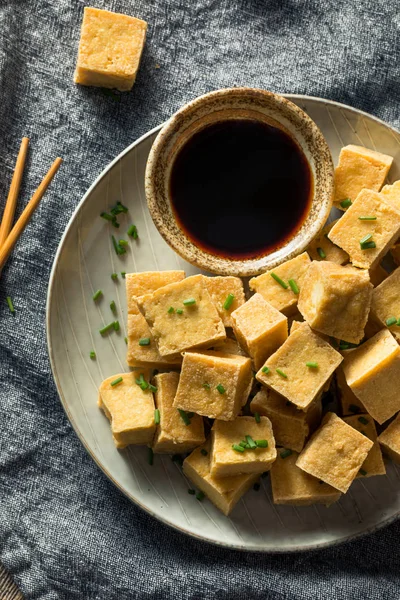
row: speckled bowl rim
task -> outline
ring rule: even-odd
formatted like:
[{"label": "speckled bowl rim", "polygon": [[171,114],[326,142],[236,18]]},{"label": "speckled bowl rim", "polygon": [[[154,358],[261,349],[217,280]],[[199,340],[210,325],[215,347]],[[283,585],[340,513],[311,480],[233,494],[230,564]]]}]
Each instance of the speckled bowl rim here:
[{"label": "speckled bowl rim", "polygon": [[[220,275],[253,276],[271,269],[303,252],[322,228],[328,218],[332,205],[334,182],[334,167],[329,147],[321,131],[314,121],[299,107],[283,96],[266,90],[246,87],[221,89],[205,94],[182,106],[162,127],[151,148],[147,162],[145,176],[145,191],[149,211],[154,223],[162,237],[182,258],[201,269]],[[283,245],[273,252],[256,258],[234,260],[215,255],[196,245],[179,226],[172,211],[168,191],[169,177],[171,166],[169,158],[171,147],[181,146],[180,140],[200,114],[199,123],[205,114],[216,114],[222,109],[232,110],[228,103],[241,103],[241,108],[251,111],[254,116],[261,107],[267,111],[272,111],[277,121],[282,118],[284,123],[290,121],[305,143],[314,163],[314,178],[313,201],[305,221],[297,232]],[[241,110],[235,106],[234,110]]]}]

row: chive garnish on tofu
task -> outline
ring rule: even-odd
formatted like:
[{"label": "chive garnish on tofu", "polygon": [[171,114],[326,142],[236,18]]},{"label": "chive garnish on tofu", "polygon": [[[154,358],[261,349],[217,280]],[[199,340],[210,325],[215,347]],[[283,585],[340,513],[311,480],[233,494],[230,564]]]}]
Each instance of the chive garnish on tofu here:
[{"label": "chive garnish on tofu", "polygon": [[198,501],[202,501],[204,499],[205,495],[202,491],[200,491],[196,493],[196,496],[195,496]]},{"label": "chive garnish on tofu", "polygon": [[237,452],[243,453],[245,450],[241,445],[237,444],[233,444],[231,448]]},{"label": "chive garnish on tofu", "polygon": [[287,374],[280,369],[276,369],[276,372],[282,377],[286,379],[288,378]]},{"label": "chive garnish on tofu", "polygon": [[121,272],[121,276],[124,280],[125,279],[126,273],[127,272],[123,271]]},{"label": "chive garnish on tofu", "polygon": [[375,216],[359,216],[358,219],[362,221],[374,221],[378,218]]},{"label": "chive garnish on tofu", "polygon": [[361,468],[359,471],[361,475],[365,476],[367,475],[367,471],[366,470]]},{"label": "chive garnish on tofu", "polygon": [[288,282],[290,287],[294,294],[298,295],[299,293],[299,289],[294,279],[289,279]]},{"label": "chive garnish on tofu", "polygon": [[221,395],[224,394],[225,394],[226,391],[223,385],[222,384],[218,384],[216,387],[216,388]]},{"label": "chive garnish on tofu", "polygon": [[290,449],[283,449],[280,453],[280,457],[283,459],[287,458],[288,456],[292,455],[292,450]]},{"label": "chive garnish on tofu", "polygon": [[247,442],[248,441],[241,440],[243,441],[239,442],[239,446],[240,446],[245,449],[248,448],[249,448],[249,446]]},{"label": "chive garnish on tofu", "polygon": [[160,411],[159,409],[155,409],[154,414],[154,420],[156,425],[160,424]]},{"label": "chive garnish on tofu", "polygon": [[262,448],[267,448],[268,446],[268,441],[266,439],[262,439],[260,440],[255,440],[255,443],[257,447]]},{"label": "chive garnish on tofu", "polygon": [[114,320],[113,326],[115,331],[119,331],[120,329],[120,325],[118,320],[116,320],[115,322]]},{"label": "chive garnish on tofu", "polygon": [[368,233],[370,234],[366,234],[363,238],[360,239],[360,244],[363,244],[371,240],[372,238],[372,233]]},{"label": "chive garnish on tofu", "polygon": [[276,273],[272,272],[270,274],[273,279],[280,285],[285,289],[288,289],[288,286]]},{"label": "chive garnish on tofu", "polygon": [[114,329],[114,321],[113,321],[99,330],[99,332],[102,336],[103,335],[108,332],[112,329]]},{"label": "chive garnish on tofu", "polygon": [[111,301],[110,306],[111,311],[112,311],[115,315],[117,311],[115,301]]},{"label": "chive garnish on tofu", "polygon": [[148,448],[148,461],[149,465],[153,465],[154,455],[153,450],[152,448]]},{"label": "chive garnish on tofu", "polygon": [[270,371],[269,367],[266,367],[266,366],[262,368],[262,372],[266,374],[268,374]]},{"label": "chive garnish on tofu", "polygon": [[357,413],[361,412],[361,410],[359,406],[352,404],[350,404],[348,408],[349,408],[349,411],[356,414]]},{"label": "chive garnish on tofu", "polygon": [[96,355],[95,351],[90,351],[90,354],[89,355],[92,360],[96,359]]},{"label": "chive garnish on tofu", "polygon": [[352,205],[352,203],[351,199],[347,198],[341,201],[340,202],[340,206],[343,208],[347,208]]},{"label": "chive garnish on tofu", "polygon": [[140,338],[138,344],[141,346],[146,346],[150,345],[150,338],[148,337],[144,338]]},{"label": "chive garnish on tofu", "polygon": [[174,313],[175,311],[173,307],[171,306],[170,306],[167,312],[170,314]]},{"label": "chive garnish on tofu", "polygon": [[229,293],[223,304],[223,309],[225,310],[229,310],[231,307],[235,297],[234,294],[230,293]]},{"label": "chive garnish on tofu", "polygon": [[203,387],[208,390],[212,389],[211,388],[211,385],[209,383],[205,382],[202,384],[202,388]]},{"label": "chive garnish on tofu", "polygon": [[362,423],[363,425],[367,425],[369,423],[368,419],[364,418],[366,417],[361,416],[359,418],[358,416],[358,421]]},{"label": "chive garnish on tofu", "polygon": [[190,425],[190,420],[188,415],[187,412],[182,409],[177,409],[183,421],[186,426]]},{"label": "chive garnish on tofu", "polygon": [[260,423],[260,416],[258,412],[255,412],[254,415],[255,421],[258,423]]},{"label": "chive garnish on tofu", "polygon": [[117,385],[123,381],[123,378],[122,377],[118,377],[118,378],[113,381],[112,381],[110,385],[113,387]]},{"label": "chive garnish on tofu", "polygon": [[315,362],[309,361],[311,362],[306,362],[306,366],[310,368],[318,368],[318,364],[319,363]]},{"label": "chive garnish on tofu", "polygon": [[317,247],[317,252],[321,259],[325,259],[326,258],[326,254],[322,248],[321,247]]},{"label": "chive garnish on tofu", "polygon": [[397,319],[395,317],[391,317],[386,320],[386,325],[389,327],[393,325],[397,324]]},{"label": "chive garnish on tofu", "polygon": [[191,306],[197,303],[195,298],[188,298],[183,301],[183,305],[186,306]]},{"label": "chive garnish on tofu", "polygon": [[181,314],[179,315],[183,314],[183,309],[178,308],[175,312],[178,314]]},{"label": "chive garnish on tofu", "polygon": [[143,374],[140,374],[139,378],[136,378],[135,381],[138,386],[144,391],[148,389],[149,387],[149,385],[144,378]]},{"label": "chive garnish on tofu", "polygon": [[363,251],[365,249],[376,248],[376,245],[374,241],[372,241],[372,233],[370,233],[361,238],[360,242],[360,246]]},{"label": "chive garnish on tofu", "polygon": [[138,231],[136,226],[132,224],[129,228],[126,234],[134,239],[138,239]]},{"label": "chive garnish on tofu", "polygon": [[256,442],[253,439],[250,435],[246,435],[246,441],[250,448],[251,449],[255,449],[257,446]]},{"label": "chive garnish on tofu", "polygon": [[15,314],[15,308],[14,308],[12,300],[10,296],[7,296],[6,300],[10,311],[13,314]]},{"label": "chive garnish on tofu", "polygon": [[116,281],[118,278],[118,274],[116,273],[112,273],[111,275],[111,279],[114,281]]},{"label": "chive garnish on tofu", "polygon": [[157,391],[157,387],[149,383],[148,388],[151,392],[156,393]]},{"label": "chive garnish on tofu", "polygon": [[204,449],[200,449],[202,450],[200,451],[203,456],[207,456],[208,455],[208,451],[207,450],[203,448]]},{"label": "chive garnish on tofu", "polygon": [[94,301],[96,301],[103,296],[103,294],[102,290],[98,289],[93,295],[92,297]]},{"label": "chive garnish on tofu", "polygon": [[361,249],[363,250],[376,248],[376,243],[373,241],[368,241],[370,242],[365,242],[365,243],[361,245]]}]

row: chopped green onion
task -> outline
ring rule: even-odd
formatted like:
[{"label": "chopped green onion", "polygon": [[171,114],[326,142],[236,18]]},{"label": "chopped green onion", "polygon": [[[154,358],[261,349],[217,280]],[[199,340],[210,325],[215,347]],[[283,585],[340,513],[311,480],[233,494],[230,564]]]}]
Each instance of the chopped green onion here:
[{"label": "chopped green onion", "polygon": [[114,328],[114,322],[112,322],[105,326],[101,329],[99,331],[100,334],[103,335],[109,331]]},{"label": "chopped green onion", "polygon": [[202,384],[202,388],[203,387],[208,390],[212,389],[211,388],[211,385],[208,383],[206,382]]},{"label": "chopped green onion", "polygon": [[241,452],[242,453],[244,452],[244,448],[241,445],[237,444],[233,444],[231,448],[237,452]]},{"label": "chopped green onion", "polygon": [[352,404],[350,404],[349,407],[348,406],[350,412],[355,413],[359,413],[361,410],[359,406]]},{"label": "chopped green onion", "polygon": [[397,326],[400,326],[400,318],[399,318],[396,323]]},{"label": "chopped green onion", "polygon": [[160,424],[160,411],[159,409],[155,409],[154,414],[154,419],[156,425]]},{"label": "chopped green onion", "polygon": [[127,241],[123,239],[120,239],[118,243],[121,247],[125,248],[129,245]]},{"label": "chopped green onion", "polygon": [[365,476],[367,475],[367,471],[361,468],[359,471],[361,475]]},{"label": "chopped green onion", "polygon": [[370,241],[362,244],[360,244],[361,249],[363,250],[376,248],[376,244],[374,241]]},{"label": "chopped green onion", "polygon": [[257,481],[253,486],[253,490],[255,491],[259,491],[260,489],[260,485]]},{"label": "chopped green onion", "polygon": [[256,443],[250,435],[245,435],[247,444],[250,446],[251,449],[253,449],[257,447],[257,445]]},{"label": "chopped green onion", "polygon": [[341,201],[340,202],[340,206],[343,208],[347,208],[352,205],[352,201],[348,198]]},{"label": "chopped green onion", "polygon": [[154,455],[152,448],[148,448],[148,461],[149,465],[153,465]]},{"label": "chopped green onion", "polygon": [[386,320],[386,325],[389,327],[393,325],[397,324],[397,319],[395,317],[391,317]]},{"label": "chopped green onion", "polygon": [[120,377],[118,378],[113,381],[112,381],[110,385],[113,386],[117,385],[123,381],[123,379],[124,378]]},{"label": "chopped green onion", "polygon": [[197,500],[202,501],[204,499],[205,495],[202,491],[200,491],[196,493],[196,498]]},{"label": "chopped green onion", "polygon": [[138,231],[136,226],[132,224],[129,228],[127,232],[127,236],[128,235],[134,239],[137,239],[138,237]]},{"label": "chopped green onion", "polygon": [[118,274],[116,273],[112,273],[111,275],[111,279],[114,281],[116,281],[118,278]]},{"label": "chopped green onion", "polygon": [[282,377],[286,379],[288,378],[286,377],[288,377],[286,373],[285,373],[280,369],[276,369],[276,372]]},{"label": "chopped green onion", "polygon": [[115,301],[111,301],[110,306],[111,311],[112,311],[115,315],[117,311]]},{"label": "chopped green onion", "polygon": [[121,276],[124,280],[125,279],[126,273],[127,272],[123,271],[121,272]]},{"label": "chopped green onion", "polygon": [[377,217],[375,216],[359,216],[358,219],[364,221],[373,221],[377,219]]},{"label": "chopped green onion", "polygon": [[245,448],[250,448],[250,447],[247,442],[247,441],[242,440],[239,444],[241,447],[247,449]]},{"label": "chopped green onion", "polygon": [[255,412],[254,415],[255,421],[258,423],[260,423],[260,416],[258,412]]},{"label": "chopped green onion", "polygon": [[280,457],[283,459],[287,458],[288,456],[292,455],[292,450],[290,449],[285,449],[280,452]]},{"label": "chopped green onion", "polygon": [[157,387],[149,383],[148,386],[148,388],[151,392],[156,393],[157,391]]},{"label": "chopped green onion", "polygon": [[139,378],[136,378],[135,381],[138,386],[144,391],[148,389],[149,388],[149,384],[145,381],[143,374],[140,374]]},{"label": "chopped green onion", "polygon": [[263,440],[255,440],[256,446],[260,448],[267,448],[268,446],[268,441],[265,439],[261,439]]},{"label": "chopped green onion", "polygon": [[112,234],[112,241],[114,249],[117,255],[125,254],[126,250],[119,246],[114,236]]},{"label": "chopped green onion", "polygon": [[141,346],[146,346],[150,345],[150,338],[148,337],[144,338],[140,338],[138,344]]},{"label": "chopped green onion", "polygon": [[229,310],[230,309],[235,298],[235,296],[231,293],[229,293],[223,305],[223,309],[225,310]]},{"label": "chopped green onion", "polygon": [[126,337],[125,336],[124,340],[127,345],[128,343],[128,338]]},{"label": "chopped green onion", "polygon": [[188,415],[187,412],[181,409],[177,409],[185,425],[188,426],[190,425],[190,420]]},{"label": "chopped green onion", "polygon": [[365,425],[367,425],[369,423],[368,419],[364,418],[366,417],[361,416],[359,418],[358,416],[358,421]]},{"label": "chopped green onion", "polygon": [[222,384],[218,384],[216,387],[216,388],[221,395],[224,394],[225,394],[226,391],[223,385]]},{"label": "chopped green onion", "polygon": [[194,489],[188,489],[188,494],[192,495],[196,495],[194,494],[196,493]]},{"label": "chopped green onion", "polygon": [[298,295],[299,293],[299,289],[294,279],[289,279],[288,281],[289,285],[292,290],[294,294]]},{"label": "chopped green onion", "polygon": [[174,313],[174,308],[171,306],[170,306],[167,312],[170,314]]},{"label": "chopped green onion", "polygon": [[269,367],[266,367],[266,366],[262,368],[262,372],[266,374],[270,372],[270,371]]},{"label": "chopped green onion", "polygon": [[113,207],[112,207],[110,211],[112,215],[116,215],[115,216],[121,213],[126,213],[128,212],[128,208],[125,206],[119,201],[117,201],[116,205]]},{"label": "chopped green onion", "polygon": [[113,326],[115,331],[119,331],[120,329],[120,325],[118,320],[116,321],[114,321]]},{"label": "chopped green onion", "polygon": [[270,274],[273,279],[280,285],[285,289],[288,289],[288,285],[277,275],[273,272],[270,273]]},{"label": "chopped green onion", "polygon": [[6,300],[10,311],[13,314],[15,314],[15,308],[14,308],[12,300],[10,296],[7,296]]},{"label": "chopped green onion", "polygon": [[119,224],[116,219],[116,217],[105,212],[102,212],[100,215],[102,218],[110,222],[114,227],[119,228],[120,225]]},{"label": "chopped green onion", "polygon": [[322,248],[320,247],[318,247],[317,250],[317,252],[321,259],[325,259],[326,258],[326,254]]},{"label": "chopped green onion", "polygon": [[207,456],[208,455],[208,451],[203,448],[202,450],[201,448],[201,453],[203,456]]},{"label": "chopped green onion", "polygon": [[94,301],[96,301],[103,296],[103,294],[102,290],[98,289],[100,290],[98,290],[94,293],[92,298],[93,298]]},{"label": "chopped green onion", "polygon": [[181,308],[177,309],[176,308],[176,313],[179,314],[183,314],[183,309],[179,309]]},{"label": "chopped green onion", "polygon": [[96,359],[96,355],[95,351],[90,351],[90,354],[89,355],[92,360]]},{"label": "chopped green onion", "polygon": [[370,234],[366,234],[363,238],[360,239],[360,243],[361,245],[366,243],[372,239],[372,233],[368,233]]},{"label": "chopped green onion", "polygon": [[318,363],[316,362],[306,362],[306,366],[310,368],[318,368]]},{"label": "chopped green onion", "polygon": [[196,304],[196,299],[192,298],[190,298],[183,301],[183,303],[184,306],[191,306],[195,304]]}]

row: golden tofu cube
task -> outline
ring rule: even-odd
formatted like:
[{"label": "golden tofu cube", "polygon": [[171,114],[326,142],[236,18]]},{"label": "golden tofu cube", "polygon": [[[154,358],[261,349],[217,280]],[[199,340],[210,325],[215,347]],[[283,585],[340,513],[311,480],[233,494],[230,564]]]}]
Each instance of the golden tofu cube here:
[{"label": "golden tofu cube", "polygon": [[388,277],[389,273],[383,268],[381,264],[377,264],[376,266],[369,270],[370,281],[375,288],[379,285]]},{"label": "golden tofu cube", "polygon": [[[352,205],[330,231],[328,236],[331,241],[348,253],[353,266],[365,269],[370,269],[377,265],[382,257],[386,254],[399,236],[400,230],[400,211],[387,202],[383,195],[373,191],[364,189],[359,194]],[[373,220],[364,220],[359,217],[377,217]],[[374,245],[368,248],[368,244]]]},{"label": "golden tofu cube", "polygon": [[[134,313],[134,309],[132,304],[131,313],[127,317],[127,364],[132,367],[144,365],[150,365],[154,367],[175,366],[182,364],[182,356],[179,355],[172,358],[162,357],[159,352],[155,340],[145,319],[136,305],[136,313]],[[143,345],[140,342],[149,340],[149,344]]]},{"label": "golden tofu cube", "polygon": [[[284,344],[267,360],[264,366],[257,373],[256,377],[258,381],[282,395],[300,409],[306,411],[322,390],[335,370],[344,358],[309,327],[307,323],[302,323],[288,338]],[[318,367],[309,367],[306,363],[316,363]]]},{"label": "golden tofu cube", "polygon": [[[215,420],[211,432],[212,443],[211,447],[210,470],[211,475],[217,477],[227,477],[246,473],[259,474],[269,470],[276,457],[275,441],[270,420],[262,415],[258,424],[252,416],[241,416],[230,422]],[[240,442],[244,442],[249,439],[252,445],[259,443],[264,447],[246,447],[240,446]],[[242,451],[235,450],[233,446],[242,448]]]},{"label": "golden tofu cube", "polygon": [[367,437],[357,431],[333,413],[326,413],[321,426],[313,435],[297,459],[296,464],[299,468],[330,485],[345,494],[357,475],[369,452],[373,446],[373,442]]},{"label": "golden tofu cube", "polygon": [[128,314],[131,313],[137,314],[137,304],[136,299],[141,296],[152,293],[158,289],[172,283],[182,281],[185,277],[185,271],[156,271],[154,272],[141,272],[127,273],[125,277],[126,288],[127,308]]},{"label": "golden tofu cube", "polygon": [[337,208],[343,210],[340,202],[346,199],[354,201],[361,190],[366,189],[374,190],[379,192],[384,182],[393,161],[392,157],[370,149],[354,145],[349,145],[342,148],[340,153],[338,165],[335,170],[335,186],[334,203]]},{"label": "golden tofu cube", "polygon": [[251,401],[250,406],[250,410],[253,414],[257,413],[269,418],[272,424],[273,432],[275,440],[277,446],[281,446],[299,452],[302,450],[309,435],[320,423],[322,411],[321,401],[317,399],[310,406],[307,412],[297,409],[294,405],[272,390],[265,387],[257,393]]},{"label": "golden tofu cube", "polygon": [[265,361],[288,337],[288,329],[287,318],[264,299],[261,294],[256,293],[244,304],[232,313],[232,323],[234,332],[239,343],[252,358],[256,369],[259,369]]},{"label": "golden tofu cube", "polygon": [[283,505],[306,506],[316,504],[322,504],[328,506],[340,499],[341,493],[336,489],[316,478],[310,475],[296,466],[296,462],[299,456],[297,452],[288,453],[278,448],[276,461],[272,465],[270,474],[273,502],[279,505]]},{"label": "golden tofu cube", "polygon": [[[250,289],[261,294],[267,302],[268,302],[275,308],[288,316],[296,312],[298,295],[293,292],[288,283],[292,278],[300,290],[306,272],[311,263],[310,259],[306,251],[295,258],[285,262],[274,269],[249,280]],[[273,273],[277,276],[284,282],[287,287],[285,288],[272,277]]]},{"label": "golden tofu cube", "polygon": [[183,462],[183,472],[186,476],[196,487],[202,491],[213,504],[227,516],[228,516],[241,497],[248,491],[259,478],[259,474],[245,474],[228,477],[220,478],[211,475],[210,470],[210,443],[206,442],[203,446],[195,449]]},{"label": "golden tofu cube", "polygon": [[246,403],[252,384],[253,377],[250,358],[210,351],[201,353],[186,352],[183,359],[181,375],[173,407],[212,418],[230,421],[235,419],[242,407]]},{"label": "golden tofu cube", "polygon": [[357,477],[369,477],[377,475],[385,475],[386,471],[380,447],[377,440],[378,438],[375,425],[373,419],[367,414],[362,414],[345,417],[343,420],[349,425],[364,435],[372,441],[373,445],[361,467]]},{"label": "golden tofu cube", "polygon": [[378,441],[383,451],[386,455],[392,459],[395,463],[400,464],[400,415],[399,414],[379,436]]},{"label": "golden tofu cube", "polygon": [[336,378],[338,397],[342,415],[344,416],[365,413],[366,410],[362,403],[352,391],[350,387],[347,384],[343,369],[343,362],[338,368],[336,372]]},{"label": "golden tofu cube", "polygon": [[[218,276],[214,277],[203,277],[207,288],[225,327],[232,327],[231,313],[246,302],[242,280],[238,277],[230,276]],[[228,308],[224,308],[225,301],[229,301],[229,297],[230,293],[234,296],[233,300]]]},{"label": "golden tofu cube", "polygon": [[347,384],[363,404],[367,411],[380,425],[400,410],[400,347],[387,329],[379,332],[345,357],[343,364],[343,368]]},{"label": "golden tofu cube", "polygon": [[[155,431],[154,412],[155,408],[153,394],[149,389],[142,390],[135,380],[142,374],[148,383],[151,372],[144,370],[143,371],[117,374],[105,379],[100,386],[98,403],[111,423],[111,429],[114,441],[118,448],[125,448],[128,444],[140,445],[151,444]],[[113,382],[117,382],[122,377],[122,382],[111,385]]]},{"label": "golden tofu cube", "polygon": [[152,446],[155,453],[168,453],[172,454],[188,452],[205,442],[204,427],[202,416],[194,415],[189,419],[190,423],[187,425],[183,420],[178,411],[173,405],[179,381],[179,373],[170,372],[158,374],[154,378],[154,384],[157,388],[155,395],[155,403],[160,415],[160,422],[156,427],[156,431]]},{"label": "golden tofu cube", "polygon": [[[400,343],[400,326],[396,324],[400,318],[400,268],[397,268],[379,285],[373,290],[371,306],[371,315],[380,327],[388,327],[390,331]],[[393,323],[393,319],[397,320]]]},{"label": "golden tofu cube", "polygon": [[299,297],[299,310],[309,325],[319,332],[348,342],[359,343],[364,336],[364,330],[369,314],[373,286],[370,282],[368,272],[356,269],[349,266],[344,267],[330,262],[320,262],[314,261],[310,267],[303,282]]},{"label": "golden tofu cube", "polygon": [[76,68],[74,78],[75,83],[83,85],[117,89],[121,91],[126,91],[131,89],[135,81],[146,36],[147,25],[145,21],[127,15],[85,6]]},{"label": "golden tofu cube", "polygon": [[382,189],[380,193],[384,195],[386,200],[396,208],[400,211],[400,180],[395,182],[391,185],[385,185]]},{"label": "golden tofu cube", "polygon": [[340,219],[337,219],[324,226],[319,235],[318,234],[307,248],[307,251],[312,260],[326,260],[341,265],[343,265],[349,262],[349,257],[347,253],[336,245],[328,238],[328,234],[333,227]]},{"label": "golden tofu cube", "polygon": [[243,356],[247,357],[248,355],[241,347],[237,341],[237,340],[230,337],[227,337],[225,341],[221,343],[214,347],[210,348],[210,350],[214,350],[226,354],[230,354]]},{"label": "golden tofu cube", "polygon": [[168,285],[158,289],[151,294],[147,294],[137,299],[138,305],[148,324],[155,339],[161,356],[173,356],[192,348],[210,347],[226,340],[225,328],[206,287],[203,275],[196,275]]}]

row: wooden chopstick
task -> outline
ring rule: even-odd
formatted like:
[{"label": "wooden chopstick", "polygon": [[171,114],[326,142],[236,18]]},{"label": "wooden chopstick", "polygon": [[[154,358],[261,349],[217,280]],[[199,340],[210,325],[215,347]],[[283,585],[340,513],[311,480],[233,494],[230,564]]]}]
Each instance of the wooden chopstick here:
[{"label": "wooden chopstick", "polygon": [[11,230],[16,206],[24,169],[29,143],[29,138],[24,137],[22,140],[14,171],[6,204],[0,228],[0,248],[2,247]]},{"label": "wooden chopstick", "polygon": [[28,203],[12,229],[3,245],[0,249],[0,270],[2,269],[7,259],[20,235],[27,224],[52,180],[59,168],[62,162],[62,158],[56,158],[46,175]]}]

